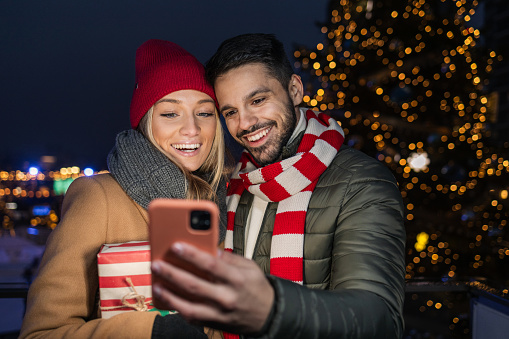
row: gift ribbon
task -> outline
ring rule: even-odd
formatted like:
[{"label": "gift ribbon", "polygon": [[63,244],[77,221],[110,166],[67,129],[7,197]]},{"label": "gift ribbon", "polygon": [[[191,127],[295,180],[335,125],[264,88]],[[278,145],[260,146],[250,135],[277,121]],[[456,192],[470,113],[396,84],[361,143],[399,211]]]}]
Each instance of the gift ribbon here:
[{"label": "gift ribbon", "polygon": [[[142,295],[138,294],[134,285],[130,277],[126,277],[126,281],[132,289],[132,291],[121,298],[122,305],[105,307],[100,307],[101,311],[107,311],[125,307],[130,307],[137,311],[148,311],[148,305],[151,303],[148,301],[146,301],[146,297]],[[129,302],[128,299],[136,299],[136,302],[134,303]]]}]

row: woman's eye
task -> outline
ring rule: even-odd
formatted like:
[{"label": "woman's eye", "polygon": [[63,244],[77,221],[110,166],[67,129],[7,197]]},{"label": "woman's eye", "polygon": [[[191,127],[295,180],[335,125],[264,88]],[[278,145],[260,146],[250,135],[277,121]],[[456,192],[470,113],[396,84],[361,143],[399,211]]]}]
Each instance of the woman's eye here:
[{"label": "woman's eye", "polygon": [[202,112],[197,114],[199,115],[197,116],[207,117],[215,115],[213,114],[215,113],[207,112]]},{"label": "woman's eye", "polygon": [[164,117],[169,118],[176,117],[177,115],[177,113],[172,112],[170,113],[161,113],[161,116]]}]

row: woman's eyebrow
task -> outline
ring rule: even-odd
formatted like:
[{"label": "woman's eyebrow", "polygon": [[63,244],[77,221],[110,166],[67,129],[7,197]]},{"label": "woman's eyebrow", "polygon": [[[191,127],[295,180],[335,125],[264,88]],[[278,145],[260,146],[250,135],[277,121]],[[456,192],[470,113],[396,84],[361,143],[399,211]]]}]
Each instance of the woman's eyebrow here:
[{"label": "woman's eyebrow", "polygon": [[199,104],[208,103],[213,103],[215,106],[215,101],[212,99],[203,99],[198,101]]},{"label": "woman's eyebrow", "polygon": [[158,104],[162,102],[167,102],[171,103],[180,104],[182,103],[182,101],[175,99],[174,99],[165,98],[161,99],[154,104],[154,105]]}]

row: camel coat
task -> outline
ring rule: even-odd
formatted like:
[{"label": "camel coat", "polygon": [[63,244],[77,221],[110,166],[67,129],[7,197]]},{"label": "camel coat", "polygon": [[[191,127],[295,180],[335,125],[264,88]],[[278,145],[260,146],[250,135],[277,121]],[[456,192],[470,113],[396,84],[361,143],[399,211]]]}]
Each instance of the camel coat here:
[{"label": "camel coat", "polygon": [[79,178],[72,183],[67,192],[63,204],[61,221],[49,237],[37,277],[29,289],[26,314],[22,326],[20,338],[109,338],[113,337],[124,338],[150,338],[155,317],[159,312],[127,312],[108,319],[98,318],[98,289],[97,254],[102,244],[109,243],[119,243],[136,240],[143,241],[148,240],[148,216],[146,211],[129,197],[110,174],[101,174],[96,176]]}]

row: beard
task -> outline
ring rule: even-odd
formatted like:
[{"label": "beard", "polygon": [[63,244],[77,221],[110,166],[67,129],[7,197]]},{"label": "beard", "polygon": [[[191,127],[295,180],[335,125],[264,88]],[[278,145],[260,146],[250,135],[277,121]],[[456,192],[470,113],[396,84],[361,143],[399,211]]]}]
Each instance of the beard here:
[{"label": "beard", "polygon": [[[281,160],[284,146],[287,144],[297,124],[297,119],[294,105],[293,107],[291,99],[288,95],[286,106],[284,113],[284,119],[280,128],[280,133],[278,137],[274,138],[260,147],[253,148],[245,147],[245,148],[251,155],[260,167],[268,165]],[[275,121],[271,121],[266,123],[254,125],[249,130],[241,132],[237,136],[239,140],[243,135],[254,132],[259,129],[277,125]]]}]

